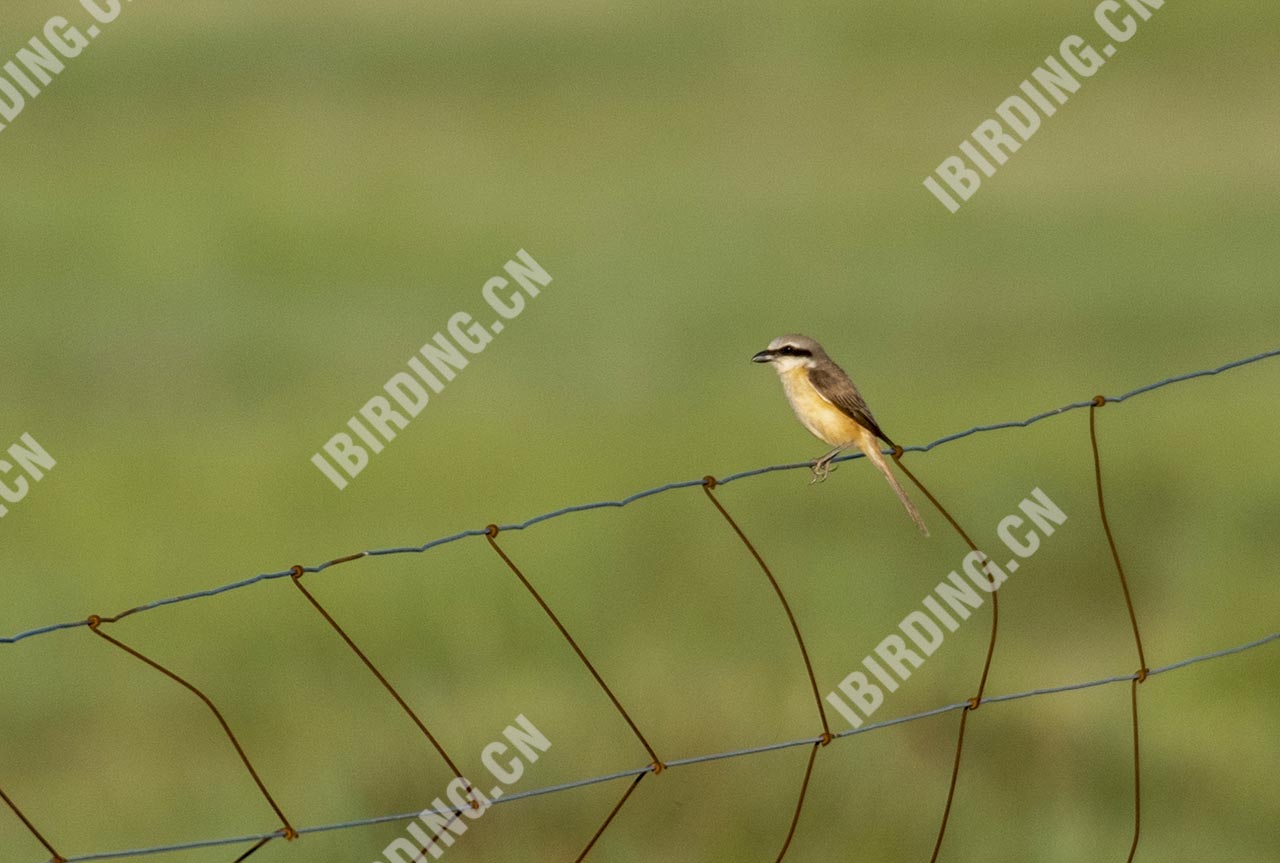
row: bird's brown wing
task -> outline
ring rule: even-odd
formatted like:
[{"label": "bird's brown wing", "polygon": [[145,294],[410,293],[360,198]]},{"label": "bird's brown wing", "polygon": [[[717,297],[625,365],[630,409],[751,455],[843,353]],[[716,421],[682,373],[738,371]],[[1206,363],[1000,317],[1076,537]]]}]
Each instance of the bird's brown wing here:
[{"label": "bird's brown wing", "polygon": [[809,380],[820,395],[848,416],[891,446],[896,446],[881,429],[872,415],[865,401],[847,375],[837,367],[833,370],[818,368],[808,370]]}]

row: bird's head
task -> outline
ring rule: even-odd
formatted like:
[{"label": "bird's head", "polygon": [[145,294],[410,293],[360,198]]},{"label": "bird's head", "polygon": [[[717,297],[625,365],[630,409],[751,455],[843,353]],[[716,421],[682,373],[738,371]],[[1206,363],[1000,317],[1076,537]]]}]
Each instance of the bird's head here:
[{"label": "bird's head", "polygon": [[753,363],[771,363],[779,374],[793,370],[799,367],[812,367],[815,363],[815,358],[825,356],[820,345],[812,339],[798,334],[789,334],[777,338],[770,342],[767,348],[755,354],[752,358]]}]

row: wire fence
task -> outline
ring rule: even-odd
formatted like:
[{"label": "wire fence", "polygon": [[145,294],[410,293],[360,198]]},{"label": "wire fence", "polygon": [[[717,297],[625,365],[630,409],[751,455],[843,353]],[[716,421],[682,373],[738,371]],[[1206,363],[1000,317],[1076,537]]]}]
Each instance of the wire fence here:
[{"label": "wire fence", "polygon": [[[417,545],[363,551],[310,566],[299,565],[208,589],[149,602],[107,617],[101,615],[38,627],[0,639],[0,644],[13,644],[65,630],[86,628],[106,643],[154,669],[197,696],[212,713],[281,826],[273,831],[132,849],[65,856],[19,806],[0,776],[0,798],[56,863],[135,858],[202,848],[246,846],[234,862],[240,863],[274,839],[294,840],[303,835],[409,821],[432,814],[443,819],[418,850],[418,861],[436,856],[449,824],[465,812],[461,808],[446,808],[391,814],[295,828],[257,773],[251,760],[217,706],[198,686],[103,629],[133,615],[200,599],[216,597],[263,582],[287,578],[379,682],[465,788],[472,808],[480,808],[479,799],[444,745],[329,611],[303,584],[305,576],[366,557],[421,553],[448,543],[481,536],[541,608],[629,728],[649,759],[647,764],[627,770],[503,796],[485,805],[507,804],[594,785],[628,780],[618,801],[575,860],[584,861],[644,778],[672,769],[800,747],[810,748],[794,809],[776,860],[783,861],[799,828],[809,783],[820,751],[834,741],[948,713],[959,713],[954,761],[930,861],[940,858],[962,763],[966,728],[971,714],[981,706],[1128,682],[1130,693],[1133,757],[1133,833],[1127,860],[1133,861],[1141,834],[1141,771],[1139,725],[1139,689],[1151,677],[1264,647],[1280,639],[1280,633],[1267,634],[1249,642],[1153,668],[1148,666],[1141,636],[1140,618],[1107,514],[1097,416],[1100,409],[1158,389],[1280,356],[1280,348],[1207,369],[1164,379],[1116,396],[1097,396],[1020,420],[977,426],[922,445],[896,449],[891,453],[899,468],[939,512],[974,555],[982,553],[954,516],[903,461],[905,453],[922,453],[973,435],[1029,425],[1076,410],[1089,410],[1089,435],[1100,521],[1117,574],[1133,636],[1138,668],[1133,673],[1003,695],[988,695],[985,688],[996,651],[999,628],[998,583],[990,572],[991,623],[980,676],[969,700],[833,733],[800,627],[780,583],[750,539],[716,494],[717,487],[773,472],[811,467],[810,461],[767,466],[719,478],[711,477],[669,483],[614,500],[569,506],[516,523],[462,531]],[[697,486],[743,544],[769,582],[787,618],[811,686],[821,730],[817,735],[765,745],[671,760],[662,759],[609,684],[529,578],[498,541],[502,533],[528,529],[543,522],[594,509],[622,507],[651,496]],[[838,462],[863,457],[858,453],[841,456]]]}]

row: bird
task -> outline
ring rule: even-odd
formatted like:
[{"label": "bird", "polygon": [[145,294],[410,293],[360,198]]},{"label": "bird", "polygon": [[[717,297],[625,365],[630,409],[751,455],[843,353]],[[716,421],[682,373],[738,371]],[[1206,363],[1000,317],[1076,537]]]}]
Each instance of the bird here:
[{"label": "bird", "polygon": [[845,371],[833,361],[817,341],[801,334],[787,334],[772,340],[767,348],[752,355],[752,362],[773,364],[795,415],[807,431],[834,448],[813,462],[811,483],[824,481],[833,469],[832,460],[848,447],[857,446],[867,458],[883,475],[920,531],[928,537],[929,531],[920,514],[890,469],[879,447],[877,438],[896,450],[897,446],[884,432],[872,415],[865,401]]}]

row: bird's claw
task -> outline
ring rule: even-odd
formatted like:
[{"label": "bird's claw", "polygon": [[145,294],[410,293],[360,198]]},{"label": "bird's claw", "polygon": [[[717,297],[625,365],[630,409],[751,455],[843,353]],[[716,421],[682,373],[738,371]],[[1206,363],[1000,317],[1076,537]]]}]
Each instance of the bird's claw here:
[{"label": "bird's claw", "polygon": [[813,477],[810,484],[813,484],[825,481],[832,471],[836,469],[836,466],[825,460],[819,460],[812,465]]}]

